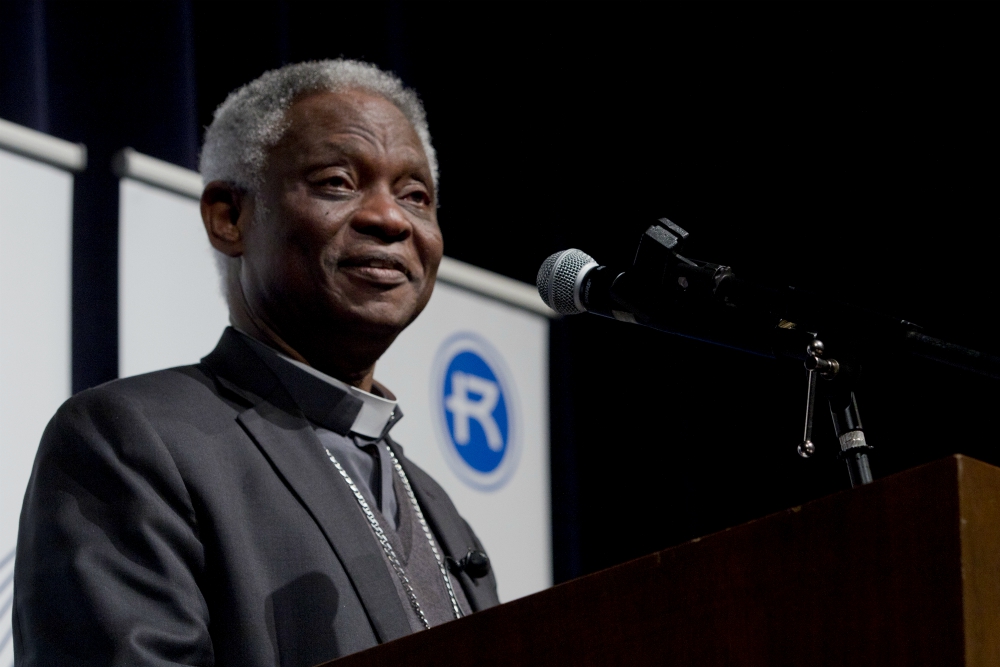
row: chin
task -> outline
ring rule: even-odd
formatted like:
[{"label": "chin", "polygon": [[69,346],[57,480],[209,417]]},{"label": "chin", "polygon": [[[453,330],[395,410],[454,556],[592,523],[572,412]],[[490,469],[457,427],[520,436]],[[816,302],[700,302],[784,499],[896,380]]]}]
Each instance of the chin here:
[{"label": "chin", "polygon": [[395,336],[413,321],[422,308],[417,308],[415,304],[400,305],[381,302],[367,302],[359,304],[353,304],[348,308],[338,308],[331,319],[334,326],[340,328],[346,325],[355,331],[384,336],[388,335]]},{"label": "chin", "polygon": [[430,297],[430,290],[417,289],[413,283],[408,283],[389,290],[345,289],[343,285],[331,286],[312,310],[317,315],[315,324],[326,330],[344,332],[345,328],[350,331],[378,337],[394,337],[414,320],[423,309]]}]

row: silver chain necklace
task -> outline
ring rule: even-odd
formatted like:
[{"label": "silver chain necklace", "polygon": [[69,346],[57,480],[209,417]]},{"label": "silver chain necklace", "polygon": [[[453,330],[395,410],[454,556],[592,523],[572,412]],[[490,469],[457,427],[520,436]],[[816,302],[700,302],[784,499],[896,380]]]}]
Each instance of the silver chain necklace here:
[{"label": "silver chain necklace", "polygon": [[[398,578],[416,615],[426,629],[430,629],[430,624],[418,600],[411,584],[392,546],[367,502],[356,485],[328,448],[324,448],[327,455],[354,495],[379,541],[388,561]],[[455,618],[461,618],[462,614],[445,563],[437,549],[432,534],[420,508],[407,476],[397,458],[390,448],[386,447],[395,469],[400,478],[409,500],[436,560],[449,596]]]}]

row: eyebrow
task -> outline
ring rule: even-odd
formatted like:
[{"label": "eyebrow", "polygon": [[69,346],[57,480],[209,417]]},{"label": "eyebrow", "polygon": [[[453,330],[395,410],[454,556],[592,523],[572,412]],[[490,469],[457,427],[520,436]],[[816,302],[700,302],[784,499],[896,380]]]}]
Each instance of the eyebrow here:
[{"label": "eyebrow", "polygon": [[[309,161],[309,171],[337,164],[329,160],[333,155],[347,161],[370,162],[369,158],[371,151],[360,148],[359,144],[365,144],[363,140],[351,138],[349,134],[345,141],[322,140],[316,150],[318,154],[315,159]],[[410,148],[405,153],[405,157],[401,162],[403,167],[402,171],[406,171],[419,180],[426,186],[431,187],[430,170],[426,157],[414,149]]]}]

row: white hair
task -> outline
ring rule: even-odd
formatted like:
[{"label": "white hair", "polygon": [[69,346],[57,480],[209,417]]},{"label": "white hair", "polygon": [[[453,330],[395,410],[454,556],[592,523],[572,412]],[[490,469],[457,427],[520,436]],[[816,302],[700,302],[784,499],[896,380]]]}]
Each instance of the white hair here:
[{"label": "white hair", "polygon": [[[397,107],[413,126],[420,140],[429,164],[436,190],[439,177],[438,166],[423,105],[415,91],[406,87],[398,77],[369,63],[345,59],[297,63],[266,72],[256,79],[232,92],[216,110],[212,122],[206,132],[199,165],[203,182],[225,181],[249,193],[256,193],[261,185],[268,150],[277,144],[288,129],[287,112],[295,101],[310,93],[361,90],[381,96]],[[224,294],[228,294],[228,273],[240,260],[215,251]]]},{"label": "white hair", "polygon": [[217,180],[228,182],[253,193],[260,185],[268,149],[276,145],[288,128],[286,114],[292,104],[306,94],[317,92],[337,92],[354,89],[369,92],[383,97],[397,107],[411,123],[420,139],[431,169],[436,187],[438,182],[438,168],[424,109],[416,92],[406,87],[399,78],[371,64],[354,60],[339,59],[298,63],[268,71],[253,81],[232,92],[215,111],[213,121],[207,129],[200,159],[200,172],[205,183]]}]

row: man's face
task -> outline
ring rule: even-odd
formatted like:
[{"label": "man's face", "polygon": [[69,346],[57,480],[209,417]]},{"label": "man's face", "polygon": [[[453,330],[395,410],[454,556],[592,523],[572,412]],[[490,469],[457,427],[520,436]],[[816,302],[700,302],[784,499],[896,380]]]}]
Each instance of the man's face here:
[{"label": "man's face", "polygon": [[269,152],[255,212],[256,220],[246,232],[241,278],[248,305],[280,333],[295,339],[304,328],[394,336],[416,317],[429,300],[444,247],[436,216],[436,194],[428,161],[415,130],[399,109],[384,98],[360,91],[316,93],[298,100],[285,117],[290,126],[279,143]]}]

